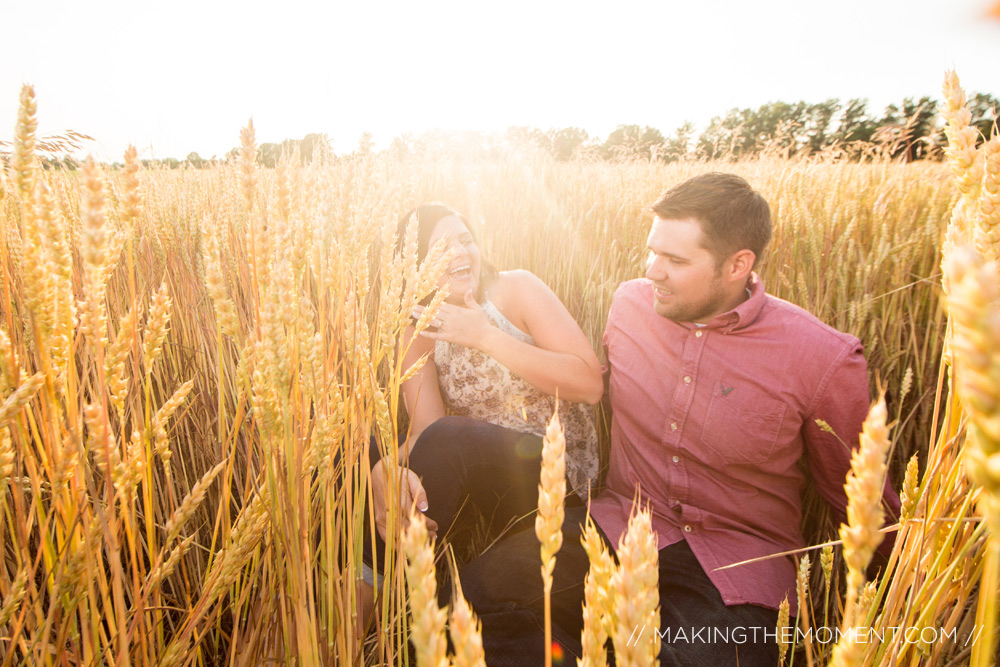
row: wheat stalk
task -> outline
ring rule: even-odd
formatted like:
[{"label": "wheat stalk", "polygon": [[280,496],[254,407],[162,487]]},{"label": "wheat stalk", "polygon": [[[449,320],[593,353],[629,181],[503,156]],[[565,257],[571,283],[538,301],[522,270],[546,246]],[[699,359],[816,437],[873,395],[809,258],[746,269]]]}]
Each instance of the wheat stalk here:
[{"label": "wheat stalk", "polygon": [[246,203],[247,211],[252,211],[257,178],[256,171],[256,152],[255,132],[252,117],[245,128],[241,129],[240,135],[241,143],[238,166],[240,173],[242,190]]},{"label": "wheat stalk", "polygon": [[11,161],[11,165],[13,172],[13,184],[15,191],[23,202],[30,202],[33,183],[33,177],[37,164],[37,160],[34,153],[36,139],[37,121],[36,117],[37,108],[33,86],[25,84],[21,88],[19,108],[14,140],[14,149]]},{"label": "wheat stalk", "polygon": [[779,652],[779,665],[785,664],[785,657],[791,644],[788,640],[788,636],[789,630],[795,630],[789,626],[790,607],[787,595],[779,606],[777,624],[776,622],[777,641]]},{"label": "wheat stalk", "polygon": [[13,393],[6,397],[0,407],[0,426],[4,426],[15,417],[34,395],[45,382],[45,375],[42,373],[37,373],[23,382]]},{"label": "wheat stalk", "polygon": [[882,500],[887,455],[890,444],[884,393],[871,408],[862,428],[859,447],[854,451],[845,488],[848,499],[848,523],[840,526],[840,535],[844,545],[844,559],[847,566],[847,595],[842,627],[845,631],[833,652],[833,663],[839,667],[860,664],[865,648],[857,642],[855,631],[859,614],[858,601],[865,585],[865,571],[883,537],[880,531],[883,521]]},{"label": "wheat stalk", "polygon": [[1000,252],[1000,136],[993,136],[982,146],[984,169],[975,236],[976,247],[987,261],[996,261]]},{"label": "wheat stalk", "polygon": [[137,313],[131,309],[126,316],[122,319],[119,330],[105,357],[105,375],[111,399],[120,419],[124,419],[125,400],[128,392],[128,378],[126,374],[126,361],[136,339],[137,331]]},{"label": "wheat stalk", "polygon": [[12,583],[3,600],[3,604],[0,608],[0,627],[5,626],[19,608],[24,598],[27,591],[27,576],[28,572],[26,568],[22,568]]},{"label": "wheat stalk", "polygon": [[446,613],[437,605],[434,561],[432,541],[428,544],[428,533],[423,515],[413,509],[401,543],[406,559],[405,573],[409,589],[409,604],[411,617],[410,638],[416,650],[417,664],[423,667],[449,667],[445,634]]},{"label": "wheat stalk", "polygon": [[168,325],[171,314],[171,301],[165,281],[153,295],[143,339],[143,355],[147,384],[152,370],[162,351],[162,346],[168,332]]},{"label": "wheat stalk", "polygon": [[80,305],[80,331],[91,340],[96,350],[102,349],[106,341],[106,327],[105,288],[104,279],[107,260],[106,247],[108,243],[108,234],[105,211],[104,183],[97,165],[92,157],[88,157],[83,169],[81,204],[81,252],[84,270],[84,299]]},{"label": "wheat stalk", "polygon": [[14,389],[19,384],[20,378],[20,368],[17,354],[12,345],[8,334],[0,327],[0,395],[8,393]]},{"label": "wheat stalk", "polygon": [[900,523],[904,524],[915,516],[918,502],[920,498],[920,486],[918,477],[919,469],[918,457],[915,453],[907,463],[901,495],[901,500]]},{"label": "wheat stalk", "polygon": [[630,518],[627,531],[620,542],[617,551],[619,565],[611,577],[609,589],[615,602],[613,640],[616,664],[623,667],[659,665],[657,657],[660,648],[659,633],[654,633],[642,641],[631,642],[637,628],[657,628],[659,624],[658,561],[657,540],[651,526],[651,517],[648,509],[639,509]]},{"label": "wheat stalk", "polygon": [[140,191],[141,184],[139,178],[140,165],[135,147],[129,144],[124,154],[125,165],[123,170],[124,192],[122,199],[121,214],[120,218],[122,226],[131,234],[137,225],[143,206],[142,197]]},{"label": "wheat stalk", "polygon": [[959,188],[963,196],[967,211],[973,220],[978,207],[979,194],[983,173],[983,164],[982,157],[975,148],[979,134],[975,126],[971,125],[972,115],[966,104],[965,95],[956,72],[952,70],[946,74],[943,90],[944,100],[939,109],[942,116],[946,121],[945,131],[949,142],[945,152]]},{"label": "wheat stalk", "polygon": [[169,518],[165,525],[166,537],[164,541],[165,545],[170,544],[194,514],[205,499],[209,488],[214,480],[223,469],[227,462],[223,460],[203,475],[184,498],[181,503]]},{"label": "wheat stalk", "polygon": [[451,613],[449,619],[449,631],[454,651],[452,662],[452,667],[486,667],[480,624],[463,594],[457,572],[453,578],[455,586]]},{"label": "wheat stalk", "polygon": [[591,566],[584,582],[585,596],[583,615],[584,624],[581,636],[582,658],[576,662],[579,667],[605,667],[607,663],[607,654],[606,643],[615,626],[614,609],[611,598],[610,581],[616,566],[589,515],[581,540]]},{"label": "wheat stalk", "polygon": [[562,544],[562,526],[564,518],[564,504],[566,490],[565,469],[565,436],[558,418],[558,404],[543,436],[543,442],[538,507],[535,523],[535,533],[541,543],[541,571],[544,588],[545,643],[545,665],[550,666],[552,661],[551,632],[551,602],[552,574],[555,564],[555,556]]}]

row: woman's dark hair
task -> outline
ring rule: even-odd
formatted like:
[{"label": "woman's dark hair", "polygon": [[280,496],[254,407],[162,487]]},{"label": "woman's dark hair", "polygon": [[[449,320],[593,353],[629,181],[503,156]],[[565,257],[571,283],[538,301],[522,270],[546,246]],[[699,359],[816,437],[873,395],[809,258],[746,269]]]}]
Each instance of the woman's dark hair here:
[{"label": "woman's dark hair", "polygon": [[397,251],[401,251],[410,220],[415,214],[417,222],[417,237],[418,263],[423,261],[429,249],[429,240],[432,233],[437,224],[441,219],[452,216],[458,217],[473,236],[474,240],[478,243],[475,233],[463,215],[439,201],[421,204],[406,212],[400,217],[397,227]]},{"label": "woman's dark hair", "polygon": [[[475,243],[480,246],[477,233],[463,215],[441,202],[430,202],[421,204],[403,214],[398,221],[396,249],[401,251],[405,238],[407,228],[412,217],[416,216],[417,226],[417,254],[418,262],[423,262],[429,250],[429,241],[435,227],[441,219],[452,216],[458,217],[472,236]],[[478,302],[482,302],[484,297],[486,288],[497,277],[497,270],[481,256],[479,286],[475,297]]]}]

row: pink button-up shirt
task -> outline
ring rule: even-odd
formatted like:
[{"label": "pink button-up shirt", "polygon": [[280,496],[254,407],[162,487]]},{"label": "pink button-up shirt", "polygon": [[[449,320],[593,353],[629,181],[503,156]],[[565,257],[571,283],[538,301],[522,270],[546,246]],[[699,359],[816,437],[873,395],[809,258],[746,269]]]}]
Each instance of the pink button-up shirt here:
[{"label": "pink button-up shirt", "polygon": [[[801,308],[766,294],[757,275],[749,280],[750,296],[745,302],[702,327],[667,319],[654,312],[651,282],[642,279],[626,282],[615,292],[604,336],[613,412],[610,466],[606,489],[590,504],[593,517],[615,545],[624,533],[637,488],[642,502],[649,503],[660,549],[684,538],[727,605],[750,603],[777,609],[786,594],[794,614],[796,566],[789,556],[726,569],[721,566],[805,546],[801,531],[801,496],[805,481],[803,456],[818,492],[832,505],[837,521],[843,518],[847,501],[843,486],[850,466],[850,451],[839,439],[817,427],[816,418],[826,421],[843,441],[854,447],[870,405],[866,364],[859,341],[826,325]],[[890,512],[898,517],[899,501],[887,479],[885,500]]]}]

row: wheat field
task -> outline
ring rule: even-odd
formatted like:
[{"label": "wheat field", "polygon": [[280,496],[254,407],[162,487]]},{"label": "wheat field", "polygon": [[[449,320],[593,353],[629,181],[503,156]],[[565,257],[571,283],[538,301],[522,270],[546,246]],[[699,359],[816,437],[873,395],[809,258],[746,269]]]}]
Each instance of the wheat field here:
[{"label": "wheat field", "polygon": [[[366,513],[369,438],[390,458],[404,421],[398,386],[409,375],[396,344],[415,304],[433,293],[442,258],[418,266],[413,238],[394,254],[397,216],[420,201],[443,200],[479,225],[485,256],[500,269],[527,268],[555,289],[598,351],[612,293],[619,282],[642,275],[650,204],[669,186],[702,171],[730,170],[746,178],[771,203],[776,237],[760,271],[767,289],[863,340],[869,362],[872,396],[885,395],[881,432],[889,473],[904,499],[904,514],[889,569],[875,582],[858,581],[839,544],[801,558],[802,626],[908,626],[954,630],[961,641],[888,641],[868,645],[806,641],[788,648],[797,664],[970,664],[993,664],[989,641],[964,642],[979,627],[995,628],[998,573],[997,508],[1000,382],[995,263],[996,239],[978,230],[976,215],[996,200],[1000,159],[995,142],[977,150],[962,131],[959,102],[944,110],[955,134],[950,162],[845,161],[831,156],[710,163],[554,161],[524,146],[504,145],[491,155],[463,154],[460,144],[443,144],[404,159],[368,150],[304,163],[286,154],[274,170],[257,166],[253,123],[241,131],[242,154],[221,167],[168,170],[142,167],[131,149],[119,169],[89,161],[80,171],[43,170],[35,153],[36,100],[25,86],[13,145],[0,176],[0,665],[93,665],[411,664],[401,533],[389,530],[384,588],[370,625],[359,627],[357,590]],[[807,497],[806,538],[812,544],[839,539],[819,502]],[[954,372],[968,366],[969,388],[953,392]],[[949,278],[942,287],[943,249],[949,249]]]}]

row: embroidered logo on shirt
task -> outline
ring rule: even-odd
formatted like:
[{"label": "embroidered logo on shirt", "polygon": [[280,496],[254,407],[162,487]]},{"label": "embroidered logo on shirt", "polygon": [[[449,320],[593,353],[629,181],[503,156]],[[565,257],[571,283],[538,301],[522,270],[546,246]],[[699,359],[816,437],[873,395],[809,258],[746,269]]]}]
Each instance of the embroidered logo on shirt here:
[{"label": "embroidered logo on shirt", "polygon": [[735,387],[727,387],[723,384],[720,382],[721,393],[723,397],[725,397],[734,390]]}]

